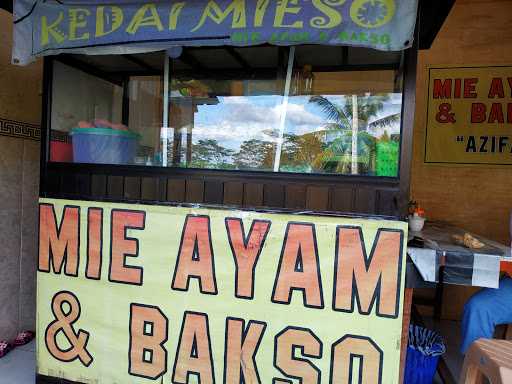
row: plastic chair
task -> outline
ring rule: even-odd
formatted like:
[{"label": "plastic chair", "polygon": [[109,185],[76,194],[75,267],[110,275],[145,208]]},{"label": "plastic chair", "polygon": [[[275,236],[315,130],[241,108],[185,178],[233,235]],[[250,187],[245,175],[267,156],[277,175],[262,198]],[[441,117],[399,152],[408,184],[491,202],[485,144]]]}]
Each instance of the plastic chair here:
[{"label": "plastic chair", "polygon": [[503,384],[512,383],[512,342],[507,340],[485,339],[479,339],[472,344],[466,354],[459,384],[482,384],[484,375],[492,384]]}]

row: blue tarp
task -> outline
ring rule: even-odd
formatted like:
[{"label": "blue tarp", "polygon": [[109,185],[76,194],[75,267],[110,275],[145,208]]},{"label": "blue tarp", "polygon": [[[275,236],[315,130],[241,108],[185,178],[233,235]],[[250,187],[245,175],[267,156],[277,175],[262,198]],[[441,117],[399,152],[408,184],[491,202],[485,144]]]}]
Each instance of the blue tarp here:
[{"label": "blue tarp", "polygon": [[412,45],[417,11],[417,0],[215,0],[159,1],[121,0],[16,0],[14,10],[15,31],[14,36],[13,63],[26,64],[35,57],[66,52],[95,54],[116,53],[132,53],[159,50],[175,46],[229,45],[244,46],[268,43],[278,45],[311,44],[359,46],[389,51],[404,50]]}]

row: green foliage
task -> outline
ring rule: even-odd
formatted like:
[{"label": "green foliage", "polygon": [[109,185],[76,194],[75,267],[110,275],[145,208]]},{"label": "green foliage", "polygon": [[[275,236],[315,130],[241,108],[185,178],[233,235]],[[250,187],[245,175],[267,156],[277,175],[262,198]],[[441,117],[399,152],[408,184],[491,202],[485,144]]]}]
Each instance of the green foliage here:
[{"label": "green foliage", "polygon": [[211,139],[203,139],[192,145],[192,161],[190,166],[194,168],[203,168],[226,169],[228,160],[233,154],[235,152],[218,144],[217,140]]},{"label": "green foliage", "polygon": [[376,168],[376,172],[377,176],[398,177],[399,142],[388,140],[383,140],[382,137],[377,144],[376,150],[377,154]]},{"label": "green foliage", "polygon": [[[352,161],[352,131],[344,130],[341,134],[327,145],[325,149],[316,161],[316,166],[327,172],[332,173],[350,174]],[[375,167],[375,152],[376,139],[365,131],[357,133],[357,156],[356,161],[358,165],[358,174],[372,174]]]},{"label": "green foliage", "polygon": [[[352,137],[356,133],[356,161],[358,174],[375,174],[377,168],[383,173],[382,166],[376,167],[377,142],[390,142],[392,139],[386,131],[379,140],[367,132],[369,128],[390,126],[400,119],[400,115],[392,115],[367,123],[383,110],[385,102],[390,98],[385,95],[380,96],[357,96],[358,125],[352,128],[352,116],[353,110],[352,97],[347,97],[344,105],[338,105],[322,96],[312,96],[309,101],[319,106],[325,116],[326,120],[322,130],[301,135],[289,134],[284,134],[280,160],[280,170],[286,172],[313,173],[331,173],[348,174],[352,173]],[[255,170],[273,170],[276,147],[275,142],[256,139],[251,139],[243,141],[238,152],[224,147],[213,139],[202,139],[191,147],[192,162],[188,166],[198,168]],[[385,173],[394,172],[389,168]]]},{"label": "green foliage", "polygon": [[281,171],[290,172],[308,173],[322,171],[315,167],[316,160],[323,151],[324,149],[324,145],[319,135],[315,133],[310,133],[302,135],[285,134],[282,148],[280,168]]},{"label": "green foliage", "polygon": [[389,126],[400,119],[400,115],[390,115],[370,123],[368,122],[383,110],[385,102],[390,98],[386,95],[377,95],[375,96],[357,96],[357,107],[358,127],[352,127],[353,111],[354,107],[352,98],[347,97],[344,106],[337,105],[323,96],[312,96],[309,102],[318,105],[324,114],[327,121],[324,127],[326,139],[330,136],[335,138],[326,143],[325,147],[313,163],[315,167],[331,173],[351,174],[352,168],[352,136],[357,133],[356,147],[358,174],[375,174],[376,150],[377,139],[367,132],[368,128]]},{"label": "green foliage", "polygon": [[245,141],[241,144],[239,152],[232,156],[237,169],[252,169],[271,170],[273,167],[275,148],[275,144],[271,142],[255,139],[252,139]]}]

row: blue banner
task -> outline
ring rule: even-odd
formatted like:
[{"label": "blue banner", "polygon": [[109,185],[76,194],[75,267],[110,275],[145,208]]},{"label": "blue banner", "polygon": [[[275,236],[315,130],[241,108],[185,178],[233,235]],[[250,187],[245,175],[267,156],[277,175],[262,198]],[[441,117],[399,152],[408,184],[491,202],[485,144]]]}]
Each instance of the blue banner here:
[{"label": "blue banner", "polygon": [[23,64],[38,56],[68,52],[91,53],[129,53],[164,49],[173,46],[221,45],[246,46],[267,43],[278,45],[313,44],[361,46],[390,51],[404,50],[412,45],[417,9],[417,0],[226,0],[146,1],[122,0],[118,1],[98,0],[17,0],[15,4],[15,38],[13,56],[13,62]]}]

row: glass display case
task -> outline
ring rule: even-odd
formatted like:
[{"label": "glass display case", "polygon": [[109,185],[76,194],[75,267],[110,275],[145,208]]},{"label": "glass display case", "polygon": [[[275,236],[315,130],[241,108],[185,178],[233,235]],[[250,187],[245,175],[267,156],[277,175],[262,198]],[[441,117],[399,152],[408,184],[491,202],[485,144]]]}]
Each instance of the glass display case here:
[{"label": "glass display case", "polygon": [[[401,127],[403,73],[401,53],[375,51],[370,49],[305,45],[294,47],[201,48],[187,49],[179,55],[164,52],[125,56],[88,56],[74,55],[63,61],[55,60],[52,79],[50,161],[63,162],[222,170],[230,171],[398,177]],[[142,64],[143,70],[133,70],[135,63]]]}]

